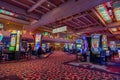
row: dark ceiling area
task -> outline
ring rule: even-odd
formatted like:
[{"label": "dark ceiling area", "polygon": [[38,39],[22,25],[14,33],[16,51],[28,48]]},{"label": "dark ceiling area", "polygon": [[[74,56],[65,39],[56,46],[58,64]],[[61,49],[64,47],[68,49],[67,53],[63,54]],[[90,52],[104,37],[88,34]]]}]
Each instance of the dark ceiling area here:
[{"label": "dark ceiling area", "polygon": [[[84,35],[91,36],[91,34],[95,33],[100,34],[104,34],[108,36],[112,39],[120,39],[120,37],[118,37],[120,34],[120,1],[118,0],[114,1],[114,0],[75,0],[0,0],[0,5],[1,9],[7,10],[9,11],[25,17],[30,24],[28,26],[30,27],[29,30],[34,30],[39,29],[43,27],[51,30],[58,27],[67,26],[68,28],[68,29],[67,33],[74,34],[80,36],[84,34]],[[92,1],[92,3],[90,2]]]}]

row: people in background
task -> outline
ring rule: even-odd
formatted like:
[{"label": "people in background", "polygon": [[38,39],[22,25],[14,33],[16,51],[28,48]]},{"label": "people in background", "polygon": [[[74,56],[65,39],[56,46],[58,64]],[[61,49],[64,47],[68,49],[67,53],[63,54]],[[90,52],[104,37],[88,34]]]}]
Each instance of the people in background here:
[{"label": "people in background", "polygon": [[30,43],[27,49],[26,55],[27,59],[31,59],[31,57],[32,47]]},{"label": "people in background", "polygon": [[24,46],[22,46],[21,49],[21,58],[25,58],[25,55],[26,51]]},{"label": "people in background", "polygon": [[118,48],[118,53],[119,59],[120,61],[120,48]]},{"label": "people in background", "polygon": [[37,52],[38,58],[41,58],[42,52],[43,52],[41,47],[39,45],[39,47]]}]

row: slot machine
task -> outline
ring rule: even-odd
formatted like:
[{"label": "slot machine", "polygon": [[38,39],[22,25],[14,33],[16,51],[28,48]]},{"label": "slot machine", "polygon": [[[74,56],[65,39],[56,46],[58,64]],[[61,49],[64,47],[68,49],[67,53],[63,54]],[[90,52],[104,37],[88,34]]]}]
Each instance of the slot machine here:
[{"label": "slot machine", "polygon": [[100,48],[102,48],[101,35],[99,34],[92,34],[91,37],[91,44],[92,58],[92,62],[97,63],[103,64],[101,63],[104,61],[106,60],[101,60],[101,53],[102,49]]},{"label": "slot machine", "polygon": [[107,36],[106,35],[102,35],[102,50],[104,51],[108,50],[108,45]]},{"label": "slot machine", "polygon": [[35,39],[35,51],[36,51],[40,48],[38,47],[42,47],[41,46],[42,35],[40,34],[36,34]]},{"label": "slot machine", "polygon": [[17,59],[17,61],[20,57],[20,41],[21,43],[20,39],[21,35],[20,37],[20,31],[18,31],[16,32],[11,34],[10,37],[10,45],[9,49],[10,53],[8,55],[9,59],[12,60]]},{"label": "slot machine", "polygon": [[19,51],[20,49],[20,31],[17,31],[17,33],[13,33],[10,35],[11,41],[10,39],[10,44],[9,51]]},{"label": "slot machine", "polygon": [[81,39],[77,39],[76,42],[76,46],[77,52],[78,54],[82,54],[82,46],[83,40]]},{"label": "slot machine", "polygon": [[64,51],[67,52],[69,51],[69,45],[66,43],[64,46]]},{"label": "slot machine", "polygon": [[102,35],[102,47],[101,58],[101,62],[102,64],[106,64],[106,60],[107,56],[111,55],[108,53],[110,53],[108,49],[108,45],[107,36],[106,35]]},{"label": "slot machine", "polygon": [[91,49],[92,53],[96,55],[100,55],[101,47],[101,40],[100,39],[101,35],[99,34],[92,34],[91,37]]},{"label": "slot machine", "polygon": [[83,54],[87,52],[88,48],[88,44],[87,37],[83,35],[82,37],[83,43]]},{"label": "slot machine", "polygon": [[46,51],[46,44],[44,42],[42,45],[42,49],[45,53]]},{"label": "slot machine", "polygon": [[116,50],[116,42],[114,41],[110,41],[110,47],[111,51],[115,52]]}]

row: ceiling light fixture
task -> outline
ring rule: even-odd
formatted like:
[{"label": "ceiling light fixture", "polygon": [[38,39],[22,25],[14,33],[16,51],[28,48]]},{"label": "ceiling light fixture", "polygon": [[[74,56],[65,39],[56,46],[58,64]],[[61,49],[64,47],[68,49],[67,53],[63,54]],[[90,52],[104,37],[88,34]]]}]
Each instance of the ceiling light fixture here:
[{"label": "ceiling light fixture", "polygon": [[117,32],[117,28],[112,28],[111,30],[115,32],[116,30]]},{"label": "ceiling light fixture", "polygon": [[49,3],[47,6],[50,7]]}]

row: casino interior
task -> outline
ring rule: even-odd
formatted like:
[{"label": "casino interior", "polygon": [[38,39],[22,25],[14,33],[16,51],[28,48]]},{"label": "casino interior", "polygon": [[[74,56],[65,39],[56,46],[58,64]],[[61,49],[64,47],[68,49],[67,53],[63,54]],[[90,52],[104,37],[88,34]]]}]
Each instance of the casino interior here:
[{"label": "casino interior", "polygon": [[120,0],[0,0],[0,80],[120,80]]}]

